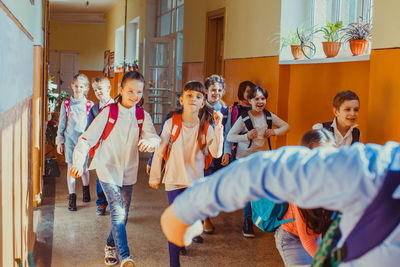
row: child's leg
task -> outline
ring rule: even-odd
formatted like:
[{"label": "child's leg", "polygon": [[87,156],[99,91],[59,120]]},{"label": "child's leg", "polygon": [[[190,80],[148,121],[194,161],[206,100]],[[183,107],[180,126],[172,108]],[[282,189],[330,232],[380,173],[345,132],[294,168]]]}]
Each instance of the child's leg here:
[{"label": "child's leg", "polygon": [[85,167],[84,165],[84,170],[82,176],[82,182],[83,186],[87,186],[89,185],[89,181],[90,177],[89,172],[87,168],[87,164]]},{"label": "child's leg", "polygon": [[300,239],[296,236],[286,231],[280,226],[275,233],[275,240],[276,246],[281,256],[285,266],[291,266],[302,265],[311,263],[313,259],[302,246]]},{"label": "child's leg", "polygon": [[67,182],[69,194],[73,194],[75,193],[76,183],[76,179],[71,176],[69,172],[69,171],[72,166],[72,164],[68,163],[67,170]]},{"label": "child's leg", "polygon": [[[172,267],[178,267],[180,266],[180,262],[179,258],[181,247],[175,245],[175,244],[168,242],[169,247],[170,265]],[[183,189],[179,189],[175,190],[167,191],[167,193],[169,205],[171,205],[176,197],[180,194],[186,189],[184,187]]]},{"label": "child's leg", "polygon": [[97,198],[96,204],[98,207],[103,206],[107,206],[107,200],[103,191],[102,187],[101,187],[99,179],[97,177],[96,182],[96,189],[98,200]]},{"label": "child's leg", "polygon": [[104,183],[100,181],[101,185],[106,196],[110,206],[111,220],[111,230],[109,235],[107,239],[107,246],[115,247],[121,261],[126,258],[129,257],[130,253],[127,241],[126,229],[125,225],[127,221],[129,208],[132,194],[133,185],[120,187],[116,185],[112,184]]}]

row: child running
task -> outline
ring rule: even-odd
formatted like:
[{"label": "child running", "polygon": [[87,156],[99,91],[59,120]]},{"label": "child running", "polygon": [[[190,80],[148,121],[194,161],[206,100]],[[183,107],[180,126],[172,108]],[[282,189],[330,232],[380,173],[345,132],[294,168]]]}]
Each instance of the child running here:
[{"label": "child running", "polygon": [[[303,209],[298,207],[291,203],[289,203],[288,209],[282,220],[294,218],[296,219],[294,221],[282,224],[275,232],[275,240],[276,246],[281,256],[285,266],[290,266],[307,265],[311,263],[319,245],[316,239],[325,234],[332,222],[332,218],[333,211],[326,210],[322,208],[310,209]],[[332,134],[328,131],[324,129],[312,130],[305,133],[301,140],[301,145],[312,149],[321,146],[335,146],[335,141]]]},{"label": "child running", "polygon": [[123,77],[117,99],[117,103],[111,104],[103,109],[90,125],[86,132],[82,134],[74,151],[73,158],[73,166],[70,170],[72,177],[79,177],[83,171],[83,162],[91,147],[97,148],[89,169],[95,169],[100,183],[110,205],[111,221],[111,229],[106,242],[104,260],[106,265],[115,265],[120,261],[122,267],[133,267],[134,263],[129,250],[125,225],[127,221],[133,186],[137,180],[139,157],[138,151],[143,152],[155,151],[161,141],[153,126],[150,115],[137,105],[142,98],[145,80],[140,72],[132,71],[126,73]]},{"label": "child running", "polygon": [[[266,90],[260,86],[253,86],[248,93],[247,97],[251,105],[251,110],[241,114],[229,132],[227,138],[229,142],[238,143],[236,158],[243,158],[256,152],[264,150],[268,140],[269,147],[271,150],[270,139],[271,136],[282,135],[286,134],[290,129],[289,125],[274,114],[266,110],[265,107],[268,96],[268,94]],[[244,210],[244,220],[242,232],[245,237],[250,238],[255,237],[251,215],[252,214],[250,202],[249,201]],[[273,125],[277,129],[272,129]]]},{"label": "child running", "polygon": [[336,147],[344,146],[348,146],[354,143],[360,141],[360,131],[357,127],[357,122],[360,105],[359,97],[352,91],[348,90],[337,93],[333,100],[333,112],[335,116],[333,121],[315,124],[312,129],[319,129],[324,128],[333,133],[336,143]]},{"label": "child running", "polygon": [[[114,103],[114,100],[110,97],[111,86],[110,82],[107,77],[102,76],[98,76],[92,80],[92,87],[99,102],[99,103],[94,104],[90,111],[88,119],[86,130],[97,115],[98,115],[103,108],[109,104]],[[96,178],[96,186],[97,198],[96,203],[97,207],[96,214],[101,215],[105,215],[107,205],[108,205],[106,197],[103,191],[98,178]]]},{"label": "child running", "polygon": [[[68,171],[72,165],[72,154],[75,146],[76,146],[79,137],[85,130],[87,123],[89,112],[93,104],[92,101],[85,99],[89,90],[89,81],[86,75],[82,74],[77,74],[72,78],[71,86],[74,95],[68,99],[64,100],[61,106],[58,129],[56,138],[57,152],[62,155],[65,151],[65,160],[67,164],[67,181],[69,196],[68,210],[73,211],[77,211],[76,202],[76,180],[71,177]],[[83,171],[82,176],[83,190],[83,202],[90,202],[89,177],[89,172],[87,169],[87,156],[82,163]]]},{"label": "child running", "polygon": [[[183,108],[183,112],[173,114],[172,117],[165,122],[161,135],[161,143],[154,155],[151,167],[149,182],[150,187],[158,189],[161,181],[162,171],[162,162],[165,158],[165,164],[164,173],[162,181],[165,185],[169,204],[173,203],[174,199],[195,181],[204,176],[204,169],[206,169],[206,163],[210,163],[212,158],[218,158],[222,156],[223,140],[222,113],[210,110],[205,104],[206,91],[202,83],[195,81],[191,81],[184,86],[183,93],[179,100]],[[179,255],[182,248],[169,242],[170,267],[180,267]],[[215,134],[212,126],[215,121]]]}]

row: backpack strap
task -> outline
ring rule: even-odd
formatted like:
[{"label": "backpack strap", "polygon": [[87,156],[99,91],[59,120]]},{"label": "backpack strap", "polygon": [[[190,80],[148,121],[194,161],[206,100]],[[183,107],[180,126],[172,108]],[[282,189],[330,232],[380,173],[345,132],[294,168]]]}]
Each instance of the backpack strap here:
[{"label": "backpack strap", "polygon": [[345,241],[341,248],[334,248],[332,252],[332,261],[340,263],[341,262],[347,262],[358,258],[371,250],[383,242],[392,232],[396,228],[400,222],[400,199],[396,199],[392,197],[393,193],[400,184],[400,171],[389,171],[382,186],[374,199],[369,205]]},{"label": "backpack strap", "polygon": [[357,128],[353,128],[352,133],[352,141],[351,145],[352,144],[356,142],[359,142],[360,136],[360,130]]},{"label": "backpack strap", "polygon": [[229,113],[229,108],[225,106],[222,106],[221,109],[222,110],[220,110],[223,115],[222,121],[222,125],[225,127],[226,124],[228,119]]},{"label": "backpack strap", "polygon": [[172,115],[172,123],[169,141],[168,144],[168,146],[165,153],[164,154],[164,161],[167,162],[169,158],[170,152],[173,144],[179,136],[182,125],[182,114],[180,113],[175,113],[173,114]]},{"label": "backpack strap", "polygon": [[[253,128],[254,130],[254,127],[250,117],[248,113],[249,112],[245,112],[244,114],[243,112],[241,116],[244,123],[246,127],[248,132],[252,130]],[[249,148],[250,148],[252,144],[252,140],[251,139],[248,147]]]},{"label": "backpack strap", "polygon": [[334,135],[334,128],[332,127],[332,123],[334,122],[330,121],[332,122],[323,122],[322,124],[323,128],[333,133]]},{"label": "backpack strap", "polygon": [[142,128],[143,128],[144,116],[144,109],[141,107],[137,105],[136,104],[136,109],[135,113],[139,129],[139,139],[141,138]]},{"label": "backpack strap", "polygon": [[[264,109],[263,111],[266,118],[267,126],[268,129],[272,129],[272,115],[268,110]],[[269,150],[272,150],[271,141],[269,136],[267,139],[268,140]]]},{"label": "backpack strap", "polygon": [[96,145],[89,150],[89,154],[91,158],[93,158],[97,149],[102,141],[107,139],[109,135],[114,127],[117,121],[118,117],[118,105],[117,103],[113,103],[108,105],[109,109],[109,112],[106,125],[101,136]]},{"label": "backpack strap", "polygon": [[65,99],[63,102],[63,103],[67,117],[68,119],[70,112],[70,101],[69,99]]},{"label": "backpack strap", "polygon": [[88,118],[91,109],[93,105],[93,102],[89,100],[87,100],[86,105],[86,114]]}]

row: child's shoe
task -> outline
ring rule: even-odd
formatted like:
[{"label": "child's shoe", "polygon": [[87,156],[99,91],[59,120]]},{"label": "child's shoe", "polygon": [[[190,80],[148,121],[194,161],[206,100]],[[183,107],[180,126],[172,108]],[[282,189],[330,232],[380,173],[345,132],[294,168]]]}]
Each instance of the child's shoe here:
[{"label": "child's shoe", "polygon": [[210,219],[210,218],[206,217],[208,218],[205,218],[203,226],[203,232],[206,234],[213,234],[215,230],[215,228]]},{"label": "child's shoe", "polygon": [[249,238],[254,238],[255,236],[255,234],[253,228],[253,224],[252,219],[251,217],[247,217],[244,221],[243,228],[243,236]]},{"label": "child's shoe", "polygon": [[100,205],[102,206],[98,206],[97,209],[96,214],[100,216],[104,216],[106,211],[106,207],[108,206],[105,205]]},{"label": "child's shoe", "polygon": [[91,198],[90,199],[90,194],[89,185],[87,186],[83,186],[83,202],[90,202]]},{"label": "child's shoe", "polygon": [[180,251],[180,255],[184,255],[183,256],[187,255],[187,251],[185,247],[181,247]]},{"label": "child's shoe", "polygon": [[77,210],[76,203],[76,194],[74,193],[69,195],[69,199],[68,210],[71,211],[75,211]]},{"label": "child's shoe", "polygon": [[192,239],[193,242],[198,243],[203,243],[204,240],[200,235],[195,237]]},{"label": "child's shoe", "polygon": [[118,260],[117,253],[115,247],[105,246],[105,250],[104,248],[105,254],[104,263],[109,266],[112,266],[118,264]]},{"label": "child's shoe", "polygon": [[135,263],[130,255],[129,257],[122,260],[121,263],[120,267],[135,267]]}]

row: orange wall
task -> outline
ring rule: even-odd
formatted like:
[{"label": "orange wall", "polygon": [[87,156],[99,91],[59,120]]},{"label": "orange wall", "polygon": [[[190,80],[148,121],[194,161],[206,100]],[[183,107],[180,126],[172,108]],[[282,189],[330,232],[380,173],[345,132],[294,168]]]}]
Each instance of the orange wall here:
[{"label": "orange wall", "polygon": [[386,49],[382,50],[373,50],[371,56],[370,81],[369,103],[368,116],[368,142],[372,142],[382,144],[389,140],[400,142],[400,125],[399,121],[400,109],[400,53],[400,49]]}]

